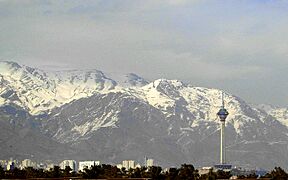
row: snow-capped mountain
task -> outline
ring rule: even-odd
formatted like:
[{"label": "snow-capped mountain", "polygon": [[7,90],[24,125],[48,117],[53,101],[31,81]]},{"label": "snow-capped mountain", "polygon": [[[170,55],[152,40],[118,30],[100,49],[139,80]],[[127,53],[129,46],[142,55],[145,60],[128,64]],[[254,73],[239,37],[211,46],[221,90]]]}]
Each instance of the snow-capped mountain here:
[{"label": "snow-capped mountain", "polygon": [[[197,165],[211,165],[218,162],[219,156],[219,126],[216,114],[221,104],[222,90],[197,87],[175,80],[161,79],[149,82],[135,74],[121,75],[113,73],[106,73],[96,70],[76,70],[57,72],[47,72],[10,62],[0,62],[0,107],[6,108],[17,107],[28,115],[23,118],[12,117],[11,111],[9,124],[13,126],[18,123],[19,128],[24,127],[34,128],[40,135],[70,147],[73,151],[70,158],[93,157],[108,163],[120,161],[124,159],[134,159],[141,162],[142,157],[147,156],[155,159],[159,165],[177,165],[185,162]],[[270,168],[276,165],[283,166],[288,160],[287,150],[288,136],[287,109],[264,106],[251,106],[240,98],[225,92],[225,105],[229,113],[226,125],[226,148],[228,162],[237,165],[254,166]],[[7,111],[0,111],[0,115],[6,115]]]},{"label": "snow-capped mountain", "polygon": [[[10,103],[11,102],[24,108],[34,115],[60,106],[73,100],[88,97],[95,93],[104,93],[117,88],[117,83],[117,82],[104,75],[102,71],[94,70],[81,71],[79,70],[68,70],[59,72],[44,72],[44,71],[26,66],[21,66],[16,63],[3,61],[5,62],[0,62],[0,93],[1,95],[0,104]],[[127,74],[122,77],[118,76],[120,80],[118,83],[126,86],[132,85],[134,86],[148,83],[143,79],[134,74]]]},{"label": "snow-capped mountain", "polygon": [[266,112],[270,115],[272,116],[281,122],[283,125],[288,126],[288,108],[279,107],[270,105],[266,105],[262,104],[261,105],[257,105],[256,107]]}]

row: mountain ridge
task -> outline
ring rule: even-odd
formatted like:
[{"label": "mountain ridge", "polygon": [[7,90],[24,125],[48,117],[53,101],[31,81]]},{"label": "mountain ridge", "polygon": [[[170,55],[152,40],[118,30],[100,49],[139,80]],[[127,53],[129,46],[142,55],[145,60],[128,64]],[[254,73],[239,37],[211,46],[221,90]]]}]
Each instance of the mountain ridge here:
[{"label": "mountain ridge", "polygon": [[[0,62],[0,107],[16,106],[31,115],[23,117],[25,126],[33,125],[32,129],[37,130],[39,136],[44,136],[58,143],[64,144],[72,149],[70,157],[96,157],[100,160],[114,162],[128,158],[140,161],[143,156],[151,156],[162,165],[170,165],[181,164],[188,160],[198,166],[216,164],[219,158],[218,147],[218,120],[216,114],[220,107],[222,90],[210,88],[196,87],[177,80],[160,79],[149,82],[135,74],[122,75],[114,74],[110,76],[98,70],[92,70],[86,71],[76,70],[53,73],[24,66],[11,62]],[[237,96],[224,92],[225,98],[225,105],[230,113],[226,121],[227,141],[227,155],[231,163],[238,165],[270,167],[276,164],[283,165],[288,158],[286,151],[288,143],[288,125],[287,121],[288,109],[269,106],[257,105],[252,106]],[[264,155],[271,158],[272,164],[267,164],[268,161],[262,158]],[[8,112],[0,111],[0,115],[6,116]],[[277,154],[274,158],[271,154]],[[13,119],[12,115],[8,116]]]}]

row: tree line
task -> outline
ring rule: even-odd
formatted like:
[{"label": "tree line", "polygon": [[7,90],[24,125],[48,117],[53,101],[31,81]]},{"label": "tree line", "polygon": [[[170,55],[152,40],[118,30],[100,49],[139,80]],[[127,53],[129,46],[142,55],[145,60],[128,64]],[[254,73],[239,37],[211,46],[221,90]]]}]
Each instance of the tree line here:
[{"label": "tree line", "polygon": [[[86,168],[82,171],[77,172],[73,171],[68,165],[65,169],[61,169],[59,166],[55,166],[49,170],[36,169],[29,167],[23,169],[15,168],[12,170],[5,171],[0,165],[0,179],[18,179],[41,178],[71,178],[96,179],[127,178],[149,178],[153,180],[209,180],[224,179],[228,179],[232,176],[230,172],[220,171],[215,172],[211,169],[207,174],[199,175],[198,169],[195,169],[193,165],[189,164],[184,164],[179,168],[171,168],[167,171],[163,171],[161,167],[157,166],[136,168],[127,170],[124,168],[119,169],[116,166],[103,164],[104,165],[99,165],[89,167],[91,168]],[[288,175],[283,169],[279,167],[275,167],[273,170],[265,175],[266,178],[274,180],[288,180]],[[238,179],[244,179],[246,178],[255,179],[258,177],[254,174],[246,176],[239,176]]]}]

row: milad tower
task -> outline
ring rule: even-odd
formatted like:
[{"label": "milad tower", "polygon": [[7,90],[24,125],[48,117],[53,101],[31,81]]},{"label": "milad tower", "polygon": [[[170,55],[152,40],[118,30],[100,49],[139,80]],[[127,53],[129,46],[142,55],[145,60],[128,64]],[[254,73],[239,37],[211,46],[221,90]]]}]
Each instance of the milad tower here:
[{"label": "milad tower", "polygon": [[224,94],[222,91],[222,105],[220,109],[217,114],[220,120],[220,164],[214,166],[218,169],[230,169],[231,167],[231,165],[226,164],[226,159],[225,142],[225,121],[227,117],[229,114],[227,110],[225,109],[224,98]]}]

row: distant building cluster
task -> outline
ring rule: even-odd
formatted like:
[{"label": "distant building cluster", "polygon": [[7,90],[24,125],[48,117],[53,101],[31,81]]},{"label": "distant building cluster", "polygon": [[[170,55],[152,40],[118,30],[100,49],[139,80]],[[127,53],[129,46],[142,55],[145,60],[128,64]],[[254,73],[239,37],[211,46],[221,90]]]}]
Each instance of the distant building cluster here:
[{"label": "distant building cluster", "polygon": [[[137,165],[134,160],[126,160],[122,161],[122,164],[117,164],[117,168],[121,169],[124,168],[128,170],[129,169],[141,168],[141,164],[137,163]],[[154,161],[153,159],[149,159],[145,158],[144,166],[149,167],[154,166]]]},{"label": "distant building cluster", "polygon": [[[91,166],[95,166],[100,165],[100,161],[90,160],[77,162],[76,160],[64,160],[62,161],[58,164],[54,163],[50,160],[45,161],[40,163],[32,160],[30,159],[25,159],[21,161],[15,160],[14,161],[11,157],[9,160],[0,160],[0,164],[4,169],[5,170],[12,170],[15,168],[24,169],[30,167],[34,168],[35,169],[40,169],[49,170],[53,168],[55,167],[53,166],[58,166],[62,169],[65,169],[66,167],[70,167],[72,171],[79,172],[77,171],[82,171],[86,168],[90,168]],[[141,168],[141,164],[137,163],[133,160],[123,160],[121,164],[117,164],[116,166],[120,169],[124,168],[128,170],[129,169]],[[145,162],[144,162],[143,166],[149,167],[154,166],[154,160],[145,158]]]},{"label": "distant building cluster", "polygon": [[86,168],[90,168],[92,166],[100,165],[100,161],[81,161],[79,162],[79,166],[78,170],[81,171],[82,171]]},{"label": "distant building cluster", "polygon": [[21,161],[17,160],[13,160],[11,157],[9,160],[0,160],[0,164],[4,169],[5,170],[12,170],[17,167],[17,168],[22,169],[30,167],[32,168],[39,169],[43,169],[48,170],[59,164],[55,164],[51,162],[53,161],[48,160],[44,162],[38,163],[37,162],[30,159],[25,159]]},{"label": "distant building cluster", "polygon": [[[62,160],[59,164],[55,164],[50,160],[45,161],[40,163],[29,159],[25,159],[21,161],[15,160],[11,158],[8,160],[0,160],[0,165],[7,171],[12,170],[16,168],[23,169],[29,168],[49,170],[53,169],[55,166],[59,166],[59,168],[65,170],[68,166],[70,171],[80,172],[80,174],[86,170],[84,169],[89,169],[93,166],[101,165],[100,161],[91,160],[81,161],[77,162],[76,160]],[[256,175],[254,176],[261,177],[266,175],[267,171],[260,169],[255,169],[243,168],[234,166],[227,164],[218,164],[214,166],[201,167],[197,168],[197,173],[201,176],[205,177],[205,175],[216,175],[218,171],[225,175],[225,173],[229,173],[231,176],[231,178],[244,177],[251,175]],[[131,169],[139,168],[143,167],[150,167],[155,166],[153,159],[147,158],[145,157],[142,165],[138,163],[133,160],[123,160],[121,163],[117,164],[117,168],[121,169],[125,168],[127,173]],[[162,173],[166,175],[170,173],[170,169],[167,168],[162,170]],[[145,170],[149,172],[149,168]],[[190,165],[186,165],[187,167]],[[124,172],[126,171],[121,171]]]}]

